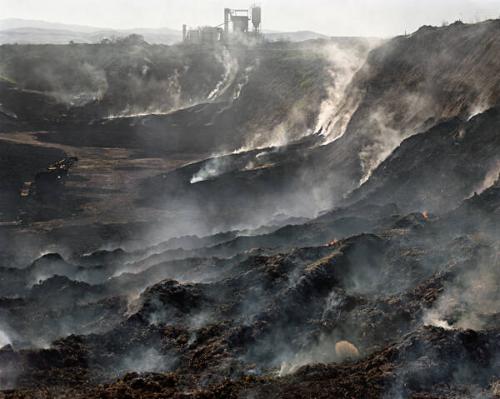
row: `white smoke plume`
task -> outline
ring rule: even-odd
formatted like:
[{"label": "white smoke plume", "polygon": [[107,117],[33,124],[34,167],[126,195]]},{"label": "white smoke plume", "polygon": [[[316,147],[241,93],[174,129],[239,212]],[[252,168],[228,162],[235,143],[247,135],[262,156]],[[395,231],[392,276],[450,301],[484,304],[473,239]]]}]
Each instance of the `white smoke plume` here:
[{"label": "white smoke plume", "polygon": [[9,337],[5,331],[1,329],[0,330],[0,348],[1,348],[12,343]]},{"label": "white smoke plume", "polygon": [[208,160],[199,171],[192,176],[190,183],[193,184],[205,181],[219,176],[229,171],[231,167],[231,163],[229,159],[225,157],[216,157]]},{"label": "white smoke plume", "polygon": [[235,153],[249,151],[255,149],[262,149],[272,147],[281,147],[300,139],[312,133],[312,130],[308,129],[297,130],[293,128],[296,126],[305,126],[307,121],[306,122],[307,116],[305,111],[307,107],[303,101],[296,104],[288,111],[284,120],[274,127],[273,127],[271,131],[256,131],[246,145],[238,149]]},{"label": "white smoke plume", "polygon": [[494,185],[497,180],[500,179],[500,160],[495,161],[493,165],[488,171],[484,177],[484,178],[480,183],[474,190],[475,193],[479,194]]},{"label": "white smoke plume", "polygon": [[227,90],[233,83],[236,76],[238,72],[239,66],[237,59],[232,56],[225,46],[220,54],[217,54],[217,58],[224,67],[224,73],[221,80],[217,84],[214,89],[210,92],[207,98],[209,100],[214,100],[223,95]]},{"label": "white smoke plume", "polygon": [[378,111],[370,115],[369,124],[372,128],[371,143],[363,147],[359,155],[362,169],[362,177],[360,181],[360,185],[366,182],[370,177],[374,169],[389,156],[394,149],[400,144],[403,139],[400,132],[388,126],[387,119],[382,110],[378,110]]},{"label": "white smoke plume", "polygon": [[161,372],[170,371],[173,367],[175,363],[175,358],[168,356],[162,354],[154,348],[138,348],[126,356],[119,367],[119,371],[132,371],[140,373],[153,372]]},{"label": "white smoke plume", "polygon": [[447,287],[435,305],[424,314],[422,322],[426,325],[432,325],[448,329],[469,329],[480,330],[486,327],[488,317],[494,316],[500,312],[500,296],[498,292],[498,286],[500,279],[500,259],[497,252],[495,257],[481,260],[477,266],[462,273]]},{"label": "white smoke plume", "polygon": [[338,294],[334,289],[329,295],[327,298],[325,306],[322,317],[322,319],[326,319],[328,317],[332,317],[332,313],[337,313],[337,317],[340,312],[340,305],[342,304],[343,300],[342,296]]},{"label": "white smoke plume", "polygon": [[[252,134],[248,136],[247,142],[237,152],[276,146],[282,146],[300,139],[313,133],[321,132],[325,137],[326,143],[334,139],[333,132],[345,128],[357,106],[353,101],[360,102],[361,96],[346,95],[347,89],[357,71],[361,68],[370,49],[374,47],[379,41],[366,40],[366,42],[347,43],[337,43],[333,41],[329,41],[324,44],[316,45],[309,49],[312,57],[316,57],[322,62],[326,61],[326,67],[329,78],[324,80],[325,99],[319,96],[312,101],[311,95],[303,98],[290,105],[283,118],[273,127],[266,126],[262,127],[258,126]],[[239,97],[239,89],[236,96]]]},{"label": "white smoke plume", "polygon": [[[238,80],[235,90],[233,94],[233,100],[237,100],[241,95],[243,89],[248,83],[250,79],[250,75],[254,69],[255,67],[254,65],[250,65],[245,68],[242,78]],[[259,61],[259,60],[257,58],[256,63],[257,66]]]},{"label": "white smoke plume", "polygon": [[282,376],[296,372],[301,367],[308,364],[321,363],[343,362],[345,361],[358,359],[360,355],[359,350],[351,342],[344,340],[337,341],[331,336],[322,335],[320,338],[318,343],[312,347],[297,353],[291,360],[283,362],[281,366],[278,375]]},{"label": "white smoke plume", "polygon": [[92,101],[101,100],[108,89],[108,82],[105,71],[86,62],[78,66],[78,75],[80,79],[88,82],[89,87],[84,90],[76,83],[74,88],[63,87],[60,77],[55,70],[44,67],[40,68],[38,72],[40,78],[50,85],[51,90],[45,93],[60,102],[72,106],[82,106]]},{"label": "white smoke plume", "polygon": [[370,143],[364,146],[359,155],[363,174],[359,184],[362,184],[368,180],[373,172],[401,143],[405,139],[419,132],[424,122],[435,115],[433,99],[427,95],[418,95],[414,93],[398,93],[389,103],[382,105],[373,108],[366,120],[363,124],[363,128],[368,136]]},{"label": "white smoke plume", "polygon": [[360,95],[352,95],[356,92],[352,92],[347,97],[347,90],[355,75],[363,65],[369,51],[376,43],[367,41],[365,50],[363,51],[353,47],[342,47],[335,43],[325,46],[324,51],[331,65],[329,72],[331,76],[331,80],[332,84],[327,89],[328,96],[321,105],[315,129],[316,132],[320,132],[327,137],[327,141],[330,142],[342,136],[352,115],[355,111],[361,99]]},{"label": "white smoke plume", "polygon": [[468,120],[470,120],[475,116],[484,112],[490,108],[490,106],[489,102],[483,99],[479,99],[477,103],[473,106],[471,108],[470,107]]},{"label": "white smoke plume", "polygon": [[[134,104],[128,104],[124,109],[119,112],[110,114],[105,119],[110,119],[125,118],[152,115],[163,115],[171,113],[193,104],[184,102],[182,100],[182,89],[180,81],[181,73],[178,68],[164,81],[159,80],[155,80],[145,83],[141,77],[131,77],[129,82],[137,92],[148,90],[157,94],[162,92],[163,101],[159,102],[155,101],[151,104],[147,106]],[[185,67],[183,73],[188,72]]]},{"label": "white smoke plume", "polygon": [[[15,388],[19,374],[20,369],[7,362],[7,364],[0,364],[0,390],[11,389]],[[0,328],[0,349],[6,346],[12,344],[11,340],[5,332]]]}]

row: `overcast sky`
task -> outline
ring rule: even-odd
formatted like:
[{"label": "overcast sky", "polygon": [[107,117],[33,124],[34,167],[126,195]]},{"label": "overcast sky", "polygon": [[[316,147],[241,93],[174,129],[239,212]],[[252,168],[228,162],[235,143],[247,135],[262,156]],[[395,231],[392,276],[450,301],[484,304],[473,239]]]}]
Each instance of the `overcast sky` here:
[{"label": "overcast sky", "polygon": [[[412,31],[425,24],[439,25],[444,21],[452,22],[458,19],[471,22],[500,16],[500,0],[286,0],[261,0],[256,2],[263,7],[263,28],[267,30],[292,31],[299,30],[311,30],[330,35],[357,35],[386,37]],[[0,0],[0,18],[15,18],[38,19],[54,22],[88,25],[107,28],[164,27],[179,29],[184,22],[192,26],[203,25],[217,25],[223,22],[223,8],[247,8],[254,0]]]}]

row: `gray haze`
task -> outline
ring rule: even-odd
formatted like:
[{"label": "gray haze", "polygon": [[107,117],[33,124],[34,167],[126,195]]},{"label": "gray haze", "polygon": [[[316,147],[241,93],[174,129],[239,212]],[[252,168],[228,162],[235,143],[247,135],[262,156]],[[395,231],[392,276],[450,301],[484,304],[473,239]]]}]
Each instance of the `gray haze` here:
[{"label": "gray haze", "polygon": [[[385,37],[413,31],[425,24],[435,25],[460,19],[466,22],[474,22],[500,16],[500,0],[302,0],[262,0],[257,3],[264,7],[263,28],[267,30],[289,31],[310,30],[334,36],[356,35]],[[135,28],[139,27],[150,28],[167,27],[177,29],[184,23],[194,26],[201,25],[217,25],[223,22],[222,11],[223,7],[246,8],[252,4],[253,0],[59,0],[0,0],[0,17],[5,18],[16,18],[33,19],[118,29]]]}]

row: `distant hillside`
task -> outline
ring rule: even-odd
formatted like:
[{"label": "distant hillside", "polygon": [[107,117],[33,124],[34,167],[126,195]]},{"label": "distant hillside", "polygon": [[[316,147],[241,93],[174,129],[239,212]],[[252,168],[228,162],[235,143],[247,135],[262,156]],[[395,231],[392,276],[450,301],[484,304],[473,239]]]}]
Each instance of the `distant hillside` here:
[{"label": "distant hillside", "polygon": [[264,33],[267,40],[274,41],[278,41],[282,40],[294,42],[298,42],[302,41],[318,39],[324,39],[328,38],[328,36],[318,33],[310,31],[299,31],[295,32],[280,32]]},{"label": "distant hillside", "polygon": [[165,44],[169,45],[180,41],[182,37],[181,33],[168,33],[171,31],[166,28],[165,32],[161,29],[156,30],[136,29],[138,30],[123,31],[107,30],[88,33],[64,30],[52,29],[28,28],[18,28],[0,31],[0,44],[66,44],[72,41],[76,43],[96,43],[108,38],[122,38],[127,36],[132,33],[142,34],[147,42],[154,44]]},{"label": "distant hillside", "polygon": [[[142,35],[148,43],[155,44],[172,44],[182,40],[182,31],[168,28],[136,28],[120,30],[97,27],[48,22],[44,21],[11,18],[0,20],[0,44],[66,44],[72,41],[76,43],[95,43],[107,38],[117,38],[124,37],[133,33]],[[312,31],[282,32],[269,31],[264,33],[265,37],[270,41],[278,41],[282,40],[294,42],[298,42],[315,39],[325,39],[329,37]]]},{"label": "distant hillside", "polygon": [[66,44],[71,41],[79,43],[92,43],[91,34],[65,30],[33,28],[14,28],[16,29],[11,29],[0,31],[0,43],[3,44]]},{"label": "distant hillside", "polygon": [[76,43],[95,43],[107,38],[119,38],[127,36],[133,33],[139,34],[143,36],[147,42],[157,44],[172,44],[178,42],[182,39],[182,32],[167,28],[150,29],[144,28],[137,28],[122,30],[77,25],[73,25],[34,20],[14,19],[4,19],[0,21],[0,44],[9,44],[13,43],[24,44],[66,44],[72,41]]},{"label": "distant hillside", "polygon": [[24,28],[32,28],[52,30],[63,30],[79,32],[91,33],[96,31],[103,30],[103,28],[89,26],[58,23],[39,20],[32,20],[16,18],[9,18],[5,19],[0,19],[0,30],[6,30]]}]

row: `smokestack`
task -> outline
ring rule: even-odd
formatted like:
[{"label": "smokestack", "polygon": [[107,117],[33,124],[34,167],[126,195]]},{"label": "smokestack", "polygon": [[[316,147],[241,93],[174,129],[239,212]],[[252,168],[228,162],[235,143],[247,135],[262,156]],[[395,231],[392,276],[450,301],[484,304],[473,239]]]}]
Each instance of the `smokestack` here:
[{"label": "smokestack", "polygon": [[183,42],[185,42],[187,38],[187,26],[185,23],[183,26]]},{"label": "smokestack", "polygon": [[224,34],[227,36],[229,32],[229,24],[230,16],[231,12],[229,8],[225,8],[224,11]]}]

